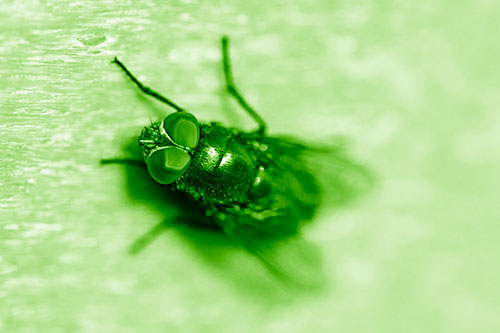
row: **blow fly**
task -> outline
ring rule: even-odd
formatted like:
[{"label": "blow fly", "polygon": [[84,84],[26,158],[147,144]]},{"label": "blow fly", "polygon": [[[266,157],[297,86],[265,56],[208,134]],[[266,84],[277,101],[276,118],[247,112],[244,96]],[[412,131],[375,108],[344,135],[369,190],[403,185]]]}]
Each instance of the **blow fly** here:
[{"label": "blow fly", "polygon": [[[331,154],[333,163],[324,167],[334,174],[331,186],[335,187],[337,196],[348,196],[356,185],[347,181],[349,174],[362,174],[361,168],[341,157],[340,151],[308,146],[292,139],[266,135],[266,123],[242,95],[235,85],[229,53],[229,38],[221,38],[223,71],[227,91],[258,125],[257,129],[249,132],[227,127],[215,122],[205,123],[199,122],[195,116],[168,98],[141,83],[118,58],[113,60],[142,92],[166,104],[176,111],[144,128],[139,137],[138,142],[142,152],[143,162],[151,177],[171,190],[184,193],[203,213],[203,223],[216,227],[245,247],[259,259],[275,274],[292,276],[295,272],[287,272],[269,250],[274,244],[287,237],[295,235],[301,226],[312,218],[322,198],[322,191],[318,180],[309,168],[307,160],[311,153]],[[130,163],[127,159],[102,160],[103,163]]]}]

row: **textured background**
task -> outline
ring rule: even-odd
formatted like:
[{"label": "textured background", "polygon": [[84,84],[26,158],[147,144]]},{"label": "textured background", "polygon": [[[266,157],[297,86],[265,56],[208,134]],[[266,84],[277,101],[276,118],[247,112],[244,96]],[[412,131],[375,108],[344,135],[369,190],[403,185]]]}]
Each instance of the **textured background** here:
[{"label": "textured background", "polygon": [[[500,330],[498,289],[499,153],[500,50],[498,43],[500,5],[494,0],[462,1],[320,1],[142,1],[25,1],[1,1],[0,11],[0,332],[308,332],[492,332]],[[165,115],[166,108],[140,95],[110,61],[116,54],[147,82],[193,112],[202,120],[216,120],[246,128],[253,126],[223,93],[218,39],[223,32],[231,35],[236,77],[243,91],[267,120],[272,133],[288,133],[314,141],[340,134],[349,138],[351,150],[378,175],[378,187],[360,200],[337,211],[325,206],[315,222],[306,229],[303,236],[320,249],[329,286],[320,292],[295,295],[283,290],[254,259],[216,235],[176,230],[168,231],[137,256],[128,255],[127,248],[143,233],[174,211],[159,195],[159,188],[141,175],[131,175],[121,166],[99,167],[98,159],[124,155],[124,147],[150,120]]]}]

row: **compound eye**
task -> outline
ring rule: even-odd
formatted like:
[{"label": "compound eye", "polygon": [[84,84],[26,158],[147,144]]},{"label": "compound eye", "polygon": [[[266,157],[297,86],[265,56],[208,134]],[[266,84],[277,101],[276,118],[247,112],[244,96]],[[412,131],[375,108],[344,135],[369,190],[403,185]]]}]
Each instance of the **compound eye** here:
[{"label": "compound eye", "polygon": [[196,118],[192,114],[185,112],[176,112],[166,117],[163,122],[163,128],[174,142],[180,146],[190,148],[194,148],[198,146],[200,134],[200,130],[198,122]]},{"label": "compound eye", "polygon": [[172,183],[181,177],[187,169],[190,163],[191,157],[186,151],[174,146],[168,146],[154,152],[147,158],[146,162],[148,171],[152,178],[161,184],[168,184]]}]

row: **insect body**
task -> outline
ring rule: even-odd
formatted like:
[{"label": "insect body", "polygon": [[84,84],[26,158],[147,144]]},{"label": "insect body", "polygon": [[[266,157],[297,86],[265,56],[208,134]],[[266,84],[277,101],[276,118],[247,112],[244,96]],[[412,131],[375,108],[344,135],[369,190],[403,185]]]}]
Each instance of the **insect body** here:
[{"label": "insect body", "polygon": [[[240,94],[234,83],[228,49],[228,37],[222,37],[223,65],[227,90],[259,126],[255,131],[247,132],[234,128],[229,128],[217,123],[199,123],[194,115],[189,113],[169,99],[142,84],[116,57],[114,61],[143,92],[167,104],[177,111],[144,128],[139,137],[139,143],[147,169],[152,178],[176,191],[183,192],[199,206],[205,215],[205,222],[222,229],[226,234],[240,242],[266,264],[271,270],[278,271],[276,263],[269,259],[263,250],[269,244],[264,241],[294,234],[304,221],[311,219],[320,201],[321,193],[317,180],[308,169],[304,160],[304,154],[311,149],[306,146],[286,139],[266,136],[266,123]],[[113,163],[119,160],[108,160]]]},{"label": "insect body", "polygon": [[[155,123],[143,130],[139,140],[143,148],[143,153],[150,175],[160,183],[171,183],[176,190],[184,192],[197,201],[208,217],[215,224],[228,232],[235,228],[252,228],[262,233],[274,233],[281,235],[295,231],[301,222],[311,217],[320,199],[320,191],[315,179],[307,170],[299,155],[301,148],[280,139],[267,137],[260,132],[243,132],[236,129],[228,128],[216,123],[200,124],[199,140],[193,140],[192,148],[180,148],[172,144],[169,138],[176,135],[161,135],[166,124],[176,114],[169,115],[163,122]],[[197,132],[193,130],[192,137],[198,137]]]}]

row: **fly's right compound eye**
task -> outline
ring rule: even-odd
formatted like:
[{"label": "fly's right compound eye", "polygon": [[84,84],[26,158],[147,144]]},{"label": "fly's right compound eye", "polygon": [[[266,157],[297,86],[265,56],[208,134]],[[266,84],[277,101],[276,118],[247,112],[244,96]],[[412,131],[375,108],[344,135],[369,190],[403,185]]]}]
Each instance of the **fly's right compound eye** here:
[{"label": "fly's right compound eye", "polygon": [[178,112],[171,114],[165,118],[162,124],[163,128],[168,135],[174,143],[180,146],[192,149],[197,147],[199,142],[200,136],[200,128],[197,119],[191,113],[185,112]]},{"label": "fly's right compound eye", "polygon": [[148,157],[146,161],[148,171],[152,178],[161,184],[171,184],[182,176],[189,166],[191,159],[190,155],[185,151],[180,148],[173,146],[166,146],[152,152]]}]

